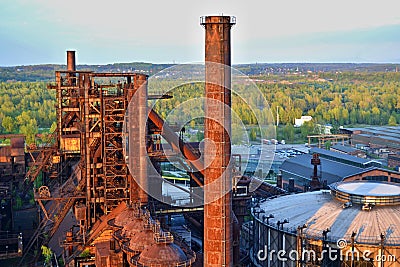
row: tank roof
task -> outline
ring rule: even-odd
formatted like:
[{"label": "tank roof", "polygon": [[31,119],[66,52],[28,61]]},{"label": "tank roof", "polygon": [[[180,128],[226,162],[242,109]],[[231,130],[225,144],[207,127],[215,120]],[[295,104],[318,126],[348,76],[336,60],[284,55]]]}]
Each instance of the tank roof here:
[{"label": "tank roof", "polygon": [[130,208],[126,208],[117,215],[115,219],[115,225],[120,226],[124,226],[134,219],[135,218],[134,209]]},{"label": "tank roof", "polygon": [[[278,220],[281,224],[286,218],[289,222],[279,226],[284,231],[295,235],[298,231],[298,227],[307,226],[302,230],[306,236],[321,240],[323,239],[323,232],[329,229],[330,231],[327,237],[330,241],[335,242],[340,239],[344,239],[350,242],[352,234],[356,232],[355,241],[359,243],[372,244],[379,244],[381,233],[385,236],[387,245],[400,245],[400,208],[398,205],[384,206],[376,206],[369,210],[364,210],[361,205],[357,204],[344,206],[344,203],[333,197],[327,190],[288,195],[279,197],[260,203],[260,210],[252,211],[257,221],[262,221],[266,224],[266,218],[269,213],[275,217],[268,219],[270,227],[278,229]],[[258,213],[261,209],[265,213]]]},{"label": "tank roof", "polygon": [[336,190],[338,190],[350,194],[366,196],[400,196],[400,185],[392,183],[374,182],[356,181],[351,182],[342,182],[336,184]]},{"label": "tank roof", "polygon": [[337,200],[344,202],[349,202],[359,204],[366,204],[383,206],[388,205],[400,205],[400,185],[395,183],[382,182],[376,181],[353,181],[349,182],[338,182],[330,185],[331,191]]},{"label": "tank roof", "polygon": [[162,244],[154,244],[149,246],[140,254],[139,258],[138,263],[147,266],[162,266],[169,267],[175,266],[186,263],[189,259],[187,257],[180,247],[173,243],[166,244],[160,243]]},{"label": "tank roof", "polygon": [[154,233],[150,229],[146,229],[137,233],[130,239],[129,244],[129,248],[136,251],[142,251],[147,247],[156,243],[155,239],[154,238]]}]

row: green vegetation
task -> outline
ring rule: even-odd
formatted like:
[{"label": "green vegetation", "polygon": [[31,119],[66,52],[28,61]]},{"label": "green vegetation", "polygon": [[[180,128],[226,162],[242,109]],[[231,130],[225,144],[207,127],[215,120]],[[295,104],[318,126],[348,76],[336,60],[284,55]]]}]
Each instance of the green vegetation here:
[{"label": "green vegetation", "polygon": [[52,250],[48,247],[43,245],[41,247],[43,258],[44,256],[44,262],[45,266],[51,266],[51,258],[53,254]]},{"label": "green vegetation", "polygon": [[317,76],[304,76],[286,75],[284,80],[280,77],[282,81],[270,82],[278,77],[263,77],[266,82],[259,82],[258,85],[265,95],[271,107],[275,118],[278,105],[279,109],[280,121],[283,124],[293,124],[295,118],[300,118],[301,115],[308,115],[313,116],[315,123],[326,124],[332,124],[334,127],[348,125],[364,124],[373,125],[396,125],[400,118],[400,99],[399,95],[400,85],[400,73],[367,73],[347,72],[338,74],[332,73],[322,73]]},{"label": "green vegetation", "polygon": [[[365,73],[351,72],[343,73],[327,73],[300,75],[288,74],[284,75],[254,76],[258,86],[269,103],[272,114],[272,118],[276,118],[276,112],[279,111],[280,126],[277,130],[278,139],[284,139],[290,142],[297,140],[304,140],[308,134],[316,134],[321,132],[317,125],[331,124],[333,133],[337,132],[340,126],[369,125],[396,125],[400,120],[400,73],[390,72]],[[201,113],[196,107],[181,104],[193,97],[200,97],[204,89],[204,84],[189,84],[176,88],[171,92],[173,96],[172,100],[159,101],[156,106],[162,117],[168,117],[172,121],[186,121],[197,116]],[[256,124],[255,116],[244,102],[234,95],[232,101],[233,109],[244,123],[251,126]],[[313,117],[313,121],[306,124],[299,128],[293,128],[295,118],[299,118],[303,115],[309,115]],[[256,129],[251,128],[248,132],[249,140],[255,140],[259,136]],[[262,117],[266,117],[272,123],[271,114],[268,118],[267,107],[260,111]],[[255,106],[259,100],[249,94],[248,98]],[[245,92],[245,85],[237,85],[239,91]],[[234,120],[232,128],[238,128]],[[201,124],[201,120],[196,120],[196,124]],[[235,141],[241,136],[234,136]]]},{"label": "green vegetation", "polygon": [[55,98],[55,92],[46,88],[46,84],[43,82],[0,82],[0,134],[13,133],[21,133],[27,135],[27,143],[32,143],[34,139],[34,135],[41,132],[45,129],[49,129],[54,123],[53,129],[56,121]]},{"label": "green vegetation", "polygon": [[[392,72],[359,72],[355,71],[337,72],[326,72],[299,74],[290,73],[253,76],[259,88],[264,95],[269,104],[269,108],[261,105],[262,101],[256,96],[252,96],[246,89],[247,84],[238,84],[236,90],[241,92],[254,106],[261,107],[254,111],[264,120],[273,124],[278,109],[279,114],[280,126],[277,130],[277,139],[284,139],[289,142],[304,140],[308,134],[319,133],[318,125],[332,124],[332,132],[337,132],[340,126],[371,125],[397,125],[400,121],[400,73]],[[49,128],[55,129],[56,114],[55,103],[55,92],[46,88],[45,82],[0,82],[0,133],[22,133],[27,135],[27,143],[32,142],[35,134],[41,132],[49,132]],[[171,92],[173,99],[158,101],[155,108],[163,118],[169,117],[168,121],[177,122],[188,122],[192,128],[202,129],[202,119],[198,118],[202,113],[202,105],[195,105],[191,103],[184,104],[186,100],[202,97],[204,90],[204,83],[192,83],[177,87]],[[247,104],[234,94],[232,98],[232,105],[233,109],[243,123],[251,126],[257,123],[254,115]],[[303,115],[309,115],[313,117],[313,121],[305,124],[299,128],[293,128],[294,118],[299,118]],[[255,140],[259,138],[260,129],[250,127],[247,133],[250,140]],[[35,73],[48,73],[56,67],[52,65],[42,69],[34,69]],[[115,67],[126,69],[131,65],[114,65],[100,67],[115,71]],[[243,132],[238,131],[233,137],[236,141],[241,139]],[[232,128],[236,129],[240,128],[238,121],[234,118]],[[145,66],[150,72],[154,66],[149,64]],[[268,136],[271,129],[261,129]],[[201,139],[203,133],[199,131],[197,137]],[[168,84],[160,86],[160,88],[169,88]],[[18,74],[23,71],[12,70]],[[6,78],[0,75],[2,81]]]},{"label": "green vegetation", "polygon": [[83,257],[90,257],[91,256],[89,248],[86,249],[78,256]]}]

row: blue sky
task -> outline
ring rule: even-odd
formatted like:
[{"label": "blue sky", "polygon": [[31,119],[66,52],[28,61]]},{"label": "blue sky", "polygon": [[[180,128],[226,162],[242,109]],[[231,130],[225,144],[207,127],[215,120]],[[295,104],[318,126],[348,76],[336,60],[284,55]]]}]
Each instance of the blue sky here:
[{"label": "blue sky", "polygon": [[39,64],[54,63],[65,64],[65,51],[69,49],[76,50],[78,64],[99,64],[140,61],[158,63],[173,63],[202,62],[204,57],[204,30],[199,24],[199,17],[203,15],[233,15],[237,17],[237,24],[232,30],[232,63],[278,62],[400,62],[400,16],[398,0],[363,1],[359,0],[295,0],[276,1],[264,0],[205,0],[201,1],[179,0],[157,1],[118,0],[108,1],[79,0],[0,0],[0,66]]}]

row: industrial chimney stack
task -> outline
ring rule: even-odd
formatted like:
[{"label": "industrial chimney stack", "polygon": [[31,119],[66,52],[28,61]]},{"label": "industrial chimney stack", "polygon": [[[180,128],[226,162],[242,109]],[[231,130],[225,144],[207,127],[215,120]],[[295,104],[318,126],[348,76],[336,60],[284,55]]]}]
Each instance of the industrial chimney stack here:
[{"label": "industrial chimney stack", "polygon": [[201,24],[205,29],[205,78],[206,82],[205,91],[206,96],[205,111],[205,136],[204,161],[206,165],[205,172],[205,181],[204,228],[204,266],[210,267],[225,266],[233,266],[232,237],[232,203],[231,153],[230,135],[231,131],[231,68],[230,29],[235,23],[235,18],[228,16],[207,16],[201,18]]},{"label": "industrial chimney stack", "polygon": [[67,70],[70,71],[76,71],[75,51],[67,51]]}]

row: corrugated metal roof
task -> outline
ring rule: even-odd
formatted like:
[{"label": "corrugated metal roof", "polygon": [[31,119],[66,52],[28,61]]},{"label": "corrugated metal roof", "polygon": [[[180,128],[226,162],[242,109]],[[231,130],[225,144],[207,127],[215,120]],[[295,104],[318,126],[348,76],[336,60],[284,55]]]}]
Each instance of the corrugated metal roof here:
[{"label": "corrugated metal roof", "polygon": [[289,223],[284,225],[284,230],[289,232],[296,233],[296,228],[305,224],[308,227],[302,231],[307,236],[322,239],[322,232],[329,228],[328,240],[335,242],[340,239],[343,238],[349,241],[352,233],[356,233],[355,241],[358,243],[375,244],[379,244],[381,232],[386,236],[386,245],[400,245],[400,206],[376,206],[370,211],[365,211],[361,209],[361,205],[355,205],[345,209],[341,208],[343,203],[336,200],[326,191],[317,191],[278,197],[260,204],[260,208],[264,210],[266,214],[271,214],[275,217],[269,220],[269,224],[277,228],[277,222],[288,218]]},{"label": "corrugated metal roof", "polygon": [[355,152],[355,151],[359,151],[361,150],[348,146],[346,146],[337,144],[332,146],[331,147],[331,148],[348,153]]},{"label": "corrugated metal roof", "polygon": [[380,162],[368,159],[365,159],[349,155],[332,151],[319,148],[312,148],[310,151],[311,154],[316,153],[320,154],[322,156],[320,157],[326,156],[333,157],[331,158],[336,158],[339,160],[343,160],[355,163],[356,164],[366,165],[371,162],[375,162],[381,164]]},{"label": "corrugated metal roof", "polygon": [[375,126],[377,127],[356,128],[344,128],[345,130],[354,131],[358,130],[362,132],[362,134],[354,135],[353,138],[357,139],[357,136],[370,137],[379,138],[385,141],[398,142],[396,143],[400,142],[400,127],[391,127]]},{"label": "corrugated metal roof", "polygon": [[[321,172],[321,179],[326,180],[328,184],[340,181],[345,177],[350,176],[354,174],[359,173],[367,169],[357,167],[334,161],[323,158],[321,158],[321,164],[318,168]],[[304,154],[293,158],[288,159],[282,164],[281,169],[282,172],[291,173],[309,180],[313,173],[313,165],[311,165],[312,154]]]}]

